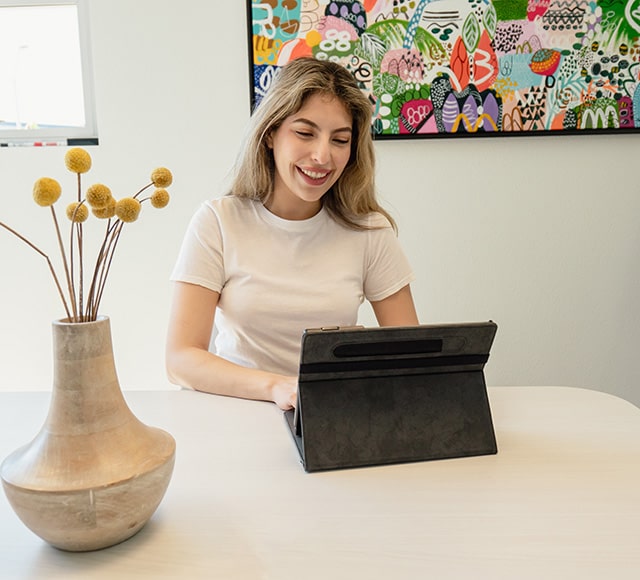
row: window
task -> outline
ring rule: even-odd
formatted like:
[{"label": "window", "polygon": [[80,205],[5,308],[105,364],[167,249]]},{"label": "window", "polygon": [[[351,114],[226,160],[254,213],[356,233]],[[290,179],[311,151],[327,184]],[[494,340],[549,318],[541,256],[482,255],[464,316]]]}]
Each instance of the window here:
[{"label": "window", "polygon": [[0,145],[77,144],[98,144],[94,108],[87,7],[88,0],[0,0]]}]

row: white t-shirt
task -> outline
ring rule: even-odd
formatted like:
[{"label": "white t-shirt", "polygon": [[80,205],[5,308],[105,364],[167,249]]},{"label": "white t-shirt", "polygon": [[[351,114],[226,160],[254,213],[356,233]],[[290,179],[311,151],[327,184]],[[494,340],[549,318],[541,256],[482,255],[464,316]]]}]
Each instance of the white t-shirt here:
[{"label": "white t-shirt", "polygon": [[285,220],[269,212],[260,202],[231,196],[226,196],[203,204],[194,215],[189,226],[171,279],[202,286],[221,294],[215,318],[215,354],[240,365],[295,376],[298,372],[301,337],[304,329],[325,326],[349,326],[357,323],[358,309],[364,300],[377,301],[392,295],[414,279],[412,270],[388,221],[380,214],[373,214],[364,221],[384,228],[359,231],[349,229],[336,222],[324,209],[310,219],[298,221]]}]

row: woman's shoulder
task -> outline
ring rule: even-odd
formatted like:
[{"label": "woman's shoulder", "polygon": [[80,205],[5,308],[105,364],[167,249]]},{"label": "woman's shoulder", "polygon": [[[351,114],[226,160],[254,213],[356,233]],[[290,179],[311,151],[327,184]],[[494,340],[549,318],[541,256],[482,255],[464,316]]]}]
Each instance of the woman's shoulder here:
[{"label": "woman's shoulder", "polygon": [[222,196],[205,201],[204,205],[215,211],[245,211],[253,207],[255,203],[253,200],[237,196],[231,194],[227,194]]},{"label": "woman's shoulder", "polygon": [[233,222],[239,219],[246,219],[247,212],[252,208],[252,201],[238,198],[234,196],[223,196],[223,197],[208,199],[200,203],[195,212],[192,218],[192,225],[196,227],[206,227],[217,224],[220,228],[223,224]]},{"label": "woman's shoulder", "polygon": [[215,215],[219,219],[245,218],[249,213],[255,213],[256,209],[255,206],[256,202],[253,200],[232,195],[225,195],[220,197],[208,200],[202,204],[202,208],[206,211]]},{"label": "woman's shoulder", "polygon": [[377,211],[373,211],[369,213],[358,217],[354,221],[365,230],[372,230],[390,228],[392,229],[392,225],[388,218],[383,214]]}]

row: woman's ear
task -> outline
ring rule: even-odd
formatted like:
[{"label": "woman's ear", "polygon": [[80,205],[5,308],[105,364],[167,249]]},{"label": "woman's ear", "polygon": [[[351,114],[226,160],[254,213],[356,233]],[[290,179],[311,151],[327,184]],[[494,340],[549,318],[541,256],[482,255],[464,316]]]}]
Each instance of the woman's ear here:
[{"label": "woman's ear", "polygon": [[265,142],[267,146],[269,149],[273,149],[273,142],[272,133],[270,130],[265,136]]}]

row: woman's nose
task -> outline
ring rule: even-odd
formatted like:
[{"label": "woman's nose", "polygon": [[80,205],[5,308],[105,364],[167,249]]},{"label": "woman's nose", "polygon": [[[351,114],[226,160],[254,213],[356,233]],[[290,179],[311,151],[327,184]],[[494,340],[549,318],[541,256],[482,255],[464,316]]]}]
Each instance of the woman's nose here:
[{"label": "woman's nose", "polygon": [[312,158],[314,162],[320,165],[323,165],[329,162],[331,154],[330,153],[330,145],[328,141],[323,139],[317,139],[314,143],[312,154]]}]

